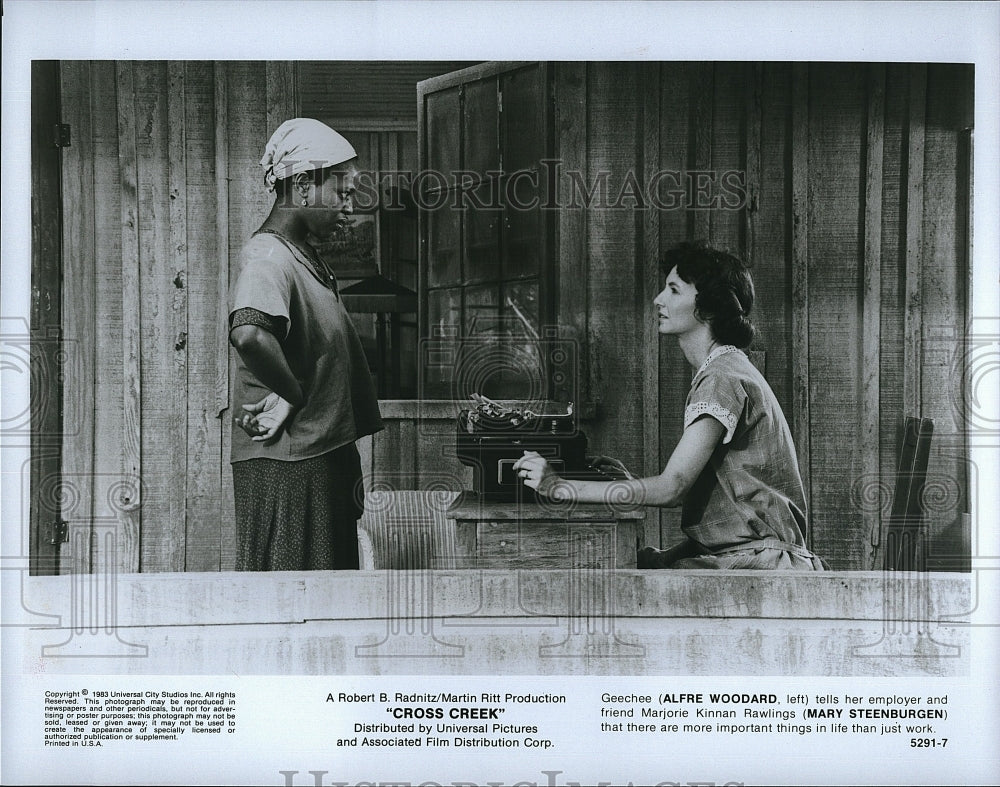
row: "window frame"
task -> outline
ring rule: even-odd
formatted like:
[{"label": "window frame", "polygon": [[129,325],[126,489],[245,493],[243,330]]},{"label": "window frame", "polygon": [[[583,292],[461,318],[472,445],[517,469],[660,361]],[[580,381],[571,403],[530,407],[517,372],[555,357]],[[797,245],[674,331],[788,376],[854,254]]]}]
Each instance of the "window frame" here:
[{"label": "window frame", "polygon": [[[473,281],[468,275],[468,207],[463,207],[457,233],[457,280],[452,284],[430,284],[431,251],[430,236],[433,218],[425,200],[421,200],[422,209],[418,211],[418,320],[421,351],[418,363],[418,394],[421,398],[442,399],[463,397],[455,389],[455,375],[449,380],[429,380],[427,359],[439,344],[446,344],[445,353],[459,353],[470,337],[466,295],[471,290],[491,292],[496,303],[496,324],[503,325],[517,316],[502,301],[507,287],[525,283],[537,283],[537,328],[542,337],[553,334],[557,320],[556,211],[537,206],[538,234],[534,246],[538,261],[536,271],[507,277],[505,254],[509,235],[508,208],[502,208],[497,236],[497,254],[500,270],[497,276]],[[533,69],[538,69],[541,93],[538,97],[541,122],[538,149],[541,154],[536,165],[539,196],[542,202],[554,195],[555,184],[546,180],[548,173],[540,163],[554,157],[554,72],[551,64],[539,61],[488,62],[417,83],[418,109],[418,168],[420,173],[428,173],[432,162],[427,103],[429,98],[448,90],[458,90],[457,125],[458,149],[457,153],[458,171],[469,172],[465,110],[465,90],[467,85],[494,80],[497,93],[497,151],[498,171],[508,175],[504,154],[508,149],[506,121],[514,115],[504,115],[503,83],[505,76]],[[458,334],[448,338],[431,335],[430,312],[431,291],[455,290],[459,296]],[[461,195],[459,190],[484,184],[487,178],[459,182],[452,178],[444,191],[447,195],[446,206]],[[552,372],[543,354],[543,398],[553,398],[555,389]]]}]

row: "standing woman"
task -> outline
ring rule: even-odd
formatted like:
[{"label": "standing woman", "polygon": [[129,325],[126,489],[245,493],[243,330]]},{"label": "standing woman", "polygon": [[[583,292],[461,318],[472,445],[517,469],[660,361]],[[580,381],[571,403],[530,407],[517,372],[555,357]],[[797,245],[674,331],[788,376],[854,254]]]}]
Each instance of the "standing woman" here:
[{"label": "standing woman", "polygon": [[351,214],[357,174],[356,151],[345,138],[318,120],[299,118],[283,122],[268,142],[261,162],[267,187],[275,192],[274,207],[242,251],[240,273],[231,294],[230,341],[237,351],[237,373],[233,401],[234,421],[231,454],[238,539],[237,570],[289,570],[358,569],[357,521],[363,510],[363,487],[360,460],[355,441],[382,428],[376,395],[360,341],[340,298],[336,277],[311,245],[310,239],[323,239],[345,224]]},{"label": "standing woman", "polygon": [[667,274],[665,288],[656,298],[659,334],[676,337],[684,356],[695,372],[684,412],[684,431],[664,470],[657,476],[636,479],[616,460],[600,456],[599,463],[611,465],[628,475],[627,480],[608,482],[562,480],[537,453],[527,452],[515,465],[526,485],[554,499],[597,502],[624,497],[649,506],[682,507],[681,528],[686,540],[668,551],[647,547],[639,552],[639,567],[656,568],[776,569],[823,570],[823,562],[805,547],[805,497],[789,427],[771,388],[743,351],[753,340],[754,328],[749,318],[754,299],[754,286],[748,270],[738,258],[702,245],[685,243],[666,254],[662,265]]}]

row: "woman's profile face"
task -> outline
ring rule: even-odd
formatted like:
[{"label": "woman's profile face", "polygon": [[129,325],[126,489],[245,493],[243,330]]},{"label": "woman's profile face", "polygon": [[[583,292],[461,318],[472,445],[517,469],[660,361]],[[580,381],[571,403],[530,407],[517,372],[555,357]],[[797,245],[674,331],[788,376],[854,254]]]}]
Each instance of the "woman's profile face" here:
[{"label": "woman's profile face", "polygon": [[701,325],[695,314],[695,305],[697,290],[694,285],[684,281],[678,275],[674,267],[667,276],[664,288],[654,300],[658,313],[658,333],[666,335],[682,335]]},{"label": "woman's profile face", "polygon": [[321,238],[328,235],[346,223],[353,212],[353,203],[356,186],[355,181],[358,175],[358,169],[352,165],[339,175],[327,174],[320,186],[314,188],[314,196],[307,213],[310,231]]}]

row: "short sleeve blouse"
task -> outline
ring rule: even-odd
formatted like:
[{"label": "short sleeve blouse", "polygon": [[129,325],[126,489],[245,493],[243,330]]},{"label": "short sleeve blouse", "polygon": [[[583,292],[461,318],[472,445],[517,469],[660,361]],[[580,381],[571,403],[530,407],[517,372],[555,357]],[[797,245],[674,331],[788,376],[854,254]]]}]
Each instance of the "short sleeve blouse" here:
[{"label": "short sleeve blouse", "polygon": [[713,417],[725,427],[723,439],[687,495],[682,508],[682,528],[687,536],[712,551],[769,537],[804,547],[806,502],[792,439],[786,419],[769,385],[743,352],[729,345],[715,351],[695,374],[685,407],[685,428],[700,417]]},{"label": "short sleeve blouse", "polygon": [[[253,309],[284,320],[285,333],[278,337],[291,370],[302,386],[307,399],[275,443],[253,442],[243,430],[234,426],[232,436],[231,462],[260,457],[289,461],[316,457],[380,430],[382,423],[371,376],[358,334],[336,291],[319,277],[308,260],[274,234],[257,234],[246,244],[241,256],[242,267],[232,292],[230,314],[242,309]],[[241,405],[260,401],[269,391],[249,371],[237,353],[237,374],[231,402],[232,412],[240,412]]]}]

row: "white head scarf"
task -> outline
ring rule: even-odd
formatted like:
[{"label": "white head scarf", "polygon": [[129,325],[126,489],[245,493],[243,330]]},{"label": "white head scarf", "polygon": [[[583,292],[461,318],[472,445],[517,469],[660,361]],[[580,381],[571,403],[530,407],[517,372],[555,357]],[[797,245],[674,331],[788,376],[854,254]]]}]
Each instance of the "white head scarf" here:
[{"label": "white head scarf", "polygon": [[340,134],[318,120],[307,118],[294,118],[282,123],[268,141],[260,163],[264,170],[265,181],[269,191],[273,191],[276,180],[289,177],[295,174],[328,167],[348,161],[357,155],[352,145]]}]

